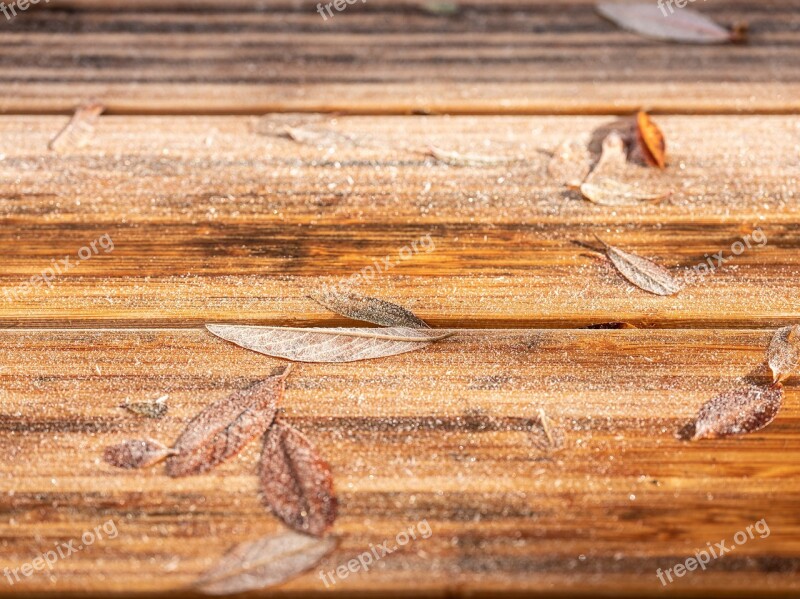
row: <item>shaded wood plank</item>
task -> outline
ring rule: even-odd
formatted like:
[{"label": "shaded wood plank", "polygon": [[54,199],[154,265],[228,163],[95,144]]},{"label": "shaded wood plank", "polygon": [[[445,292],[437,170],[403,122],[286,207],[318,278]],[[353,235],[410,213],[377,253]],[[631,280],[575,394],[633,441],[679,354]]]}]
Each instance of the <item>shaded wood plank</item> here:
[{"label": "shaded wood plank", "polygon": [[660,112],[798,112],[800,77],[796,56],[800,32],[799,2],[720,1],[697,7],[723,24],[750,22],[749,45],[712,47],[680,46],[647,40],[620,30],[597,15],[590,1],[459,2],[463,10],[452,16],[433,15],[420,8],[422,3],[378,0],[355,4],[325,21],[316,11],[317,2],[158,4],[151,2],[52,2],[40,9],[21,13],[3,28],[4,53],[0,57],[0,112],[68,111],[89,96],[97,97],[116,113],[256,113],[270,111],[335,111],[382,114],[420,112],[479,113],[626,113],[644,106]]},{"label": "shaded wood plank", "polygon": [[[800,256],[797,147],[800,143],[800,121],[792,117],[659,117],[667,138],[670,165],[663,174],[649,170],[642,175],[673,194],[660,204],[613,208],[594,205],[566,192],[547,173],[548,153],[566,139],[581,138],[596,149],[615,117],[339,117],[279,115],[267,117],[101,117],[90,144],[58,156],[45,150],[48,142],[63,126],[67,117],[6,117],[0,120],[0,323],[4,326],[195,326],[212,320],[271,324],[344,323],[305,297],[322,284],[337,284],[364,270],[366,276],[355,289],[405,304],[438,327],[570,327],[620,319],[651,327],[735,327],[772,326],[797,320],[800,310],[796,290]],[[591,242],[595,233],[622,247],[654,259],[682,274],[721,251],[727,262],[674,298],[658,298],[630,286],[608,265],[586,254],[573,240]],[[477,152],[509,159],[508,163],[478,167],[451,167],[425,155],[430,145],[461,152]],[[45,284],[23,285],[68,255],[74,267]],[[288,125],[322,137],[313,143],[298,143],[284,136]],[[734,257],[734,244],[749,236],[750,246]],[[108,234],[114,249],[108,252],[97,240]]]},{"label": "shaded wood plank", "polygon": [[[328,571],[425,519],[433,533],[384,558],[374,569],[337,582],[336,590],[497,590],[604,591],[653,595],[663,590],[655,571],[672,567],[708,544],[731,539],[740,530],[764,518],[771,532],[669,585],[672,592],[797,591],[800,562],[800,518],[795,507],[800,499],[800,412],[796,377],[788,380],[785,405],[773,425],[748,437],[697,443],[680,442],[673,436],[705,400],[762,363],[771,331],[617,331],[471,330],[412,354],[361,363],[333,365],[297,364],[286,385],[285,417],[309,436],[332,465],[341,511],[333,532],[341,538],[340,548],[322,565]],[[100,462],[104,445],[146,435],[171,444],[187,421],[210,403],[267,375],[280,362],[236,347],[199,330],[2,330],[0,336],[0,447],[5,457],[0,474],[0,569],[17,567],[56,543],[65,542],[110,520],[116,523],[118,536],[98,542],[13,586],[13,591],[164,591],[185,586],[234,544],[279,530],[277,522],[258,502],[256,476],[259,443],[208,475],[170,480],[161,470],[118,471]],[[117,407],[124,399],[145,400],[169,393],[169,412],[163,420],[140,419]],[[553,429],[565,436],[563,449],[551,449],[537,418],[538,409],[546,410]],[[324,591],[317,569],[285,586],[286,591]]]}]

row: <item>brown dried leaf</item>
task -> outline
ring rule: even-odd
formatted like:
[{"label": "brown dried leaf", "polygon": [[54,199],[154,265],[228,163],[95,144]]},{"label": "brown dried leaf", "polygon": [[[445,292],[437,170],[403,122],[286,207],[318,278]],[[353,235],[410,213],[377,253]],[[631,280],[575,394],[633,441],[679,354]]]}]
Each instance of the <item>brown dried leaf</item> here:
[{"label": "brown dried leaf", "polygon": [[285,380],[292,366],[288,364],[281,374],[271,376],[246,389],[240,390],[210,405],[190,421],[173,448],[179,452],[167,460],[167,475],[174,477],[199,474],[209,470],[237,454],[249,441],[265,432],[274,420],[279,402],[283,395]]},{"label": "brown dried leaf", "polygon": [[287,423],[277,420],[265,435],[260,467],[260,484],[264,501],[279,518],[289,526],[300,532],[321,537],[336,519],[337,503],[333,488],[333,481],[329,465],[320,457],[311,442],[300,432]]},{"label": "brown dried leaf", "polygon": [[677,293],[681,288],[680,284],[674,279],[668,270],[648,260],[607,244],[599,238],[596,238],[603,244],[606,254],[617,269],[628,281],[640,288],[656,295],[667,296]]},{"label": "brown dried leaf", "polygon": [[783,388],[780,384],[771,386],[751,384],[746,385],[721,394],[710,400],[700,408],[695,422],[692,440],[709,439],[752,432],[762,429],[772,422],[781,407],[783,395]]},{"label": "brown dried leaf", "polygon": [[129,440],[117,445],[107,447],[104,452],[103,460],[116,467],[127,469],[145,468],[153,465],[178,452],[156,441],[150,440]]},{"label": "brown dried leaf", "polygon": [[547,168],[549,175],[557,181],[559,185],[575,188],[579,187],[586,178],[590,170],[590,154],[586,144],[576,140],[566,140],[555,150]]},{"label": "brown dried leaf", "polygon": [[702,14],[689,8],[674,9],[669,3],[617,3],[601,2],[595,7],[599,14],[622,28],[646,37],[684,43],[707,44],[720,44],[735,41],[734,37],[730,32]]},{"label": "brown dried leaf", "polygon": [[454,166],[469,166],[496,165],[511,162],[509,158],[475,154],[464,154],[452,151],[447,151],[433,146],[429,146],[427,153],[441,162]]},{"label": "brown dried leaf", "polygon": [[168,408],[166,402],[169,396],[165,395],[153,401],[135,402],[129,403],[127,401],[119,406],[135,414],[146,417],[156,419],[162,418],[167,412]]},{"label": "brown dried leaf", "polygon": [[580,190],[583,196],[588,200],[601,205],[614,206],[636,205],[643,202],[649,202],[663,200],[669,193],[641,190],[631,185],[607,178],[598,178],[582,184]]},{"label": "brown dried leaf", "polygon": [[637,140],[643,156],[648,165],[664,169],[666,165],[666,144],[664,136],[659,127],[652,121],[647,113],[640,111],[637,115]]},{"label": "brown dried leaf", "polygon": [[56,152],[61,152],[73,148],[80,148],[86,144],[94,132],[94,127],[99,116],[105,110],[105,106],[98,102],[89,102],[77,108],[72,118],[67,124],[51,141],[48,146],[49,149]]},{"label": "brown dried leaf", "polygon": [[352,319],[389,327],[396,326],[401,327],[429,329],[429,326],[410,311],[398,305],[378,299],[353,293],[340,293],[330,289],[326,289],[320,292],[312,292],[309,297],[323,306],[336,313]]},{"label": "brown dried leaf", "polygon": [[604,330],[627,329],[634,329],[638,328],[634,325],[626,322],[609,322],[605,323],[600,323],[587,326],[586,329]]},{"label": "brown dried leaf", "polygon": [[773,374],[773,383],[781,382],[790,377],[800,362],[800,325],[791,325],[779,329],[774,335],[768,348],[767,354],[768,364]]},{"label": "brown dried leaf", "polygon": [[307,571],[316,565],[337,546],[336,539],[318,539],[290,531],[240,544],[234,547],[213,567],[204,573],[193,585],[195,589],[206,594],[218,595],[239,593],[279,585]]},{"label": "brown dried leaf", "polygon": [[268,355],[303,362],[347,362],[391,356],[420,349],[434,342],[449,337],[454,333],[437,334],[430,330],[395,327],[374,329],[366,328],[308,328],[266,327],[235,325],[205,325],[210,332],[242,347]]}]

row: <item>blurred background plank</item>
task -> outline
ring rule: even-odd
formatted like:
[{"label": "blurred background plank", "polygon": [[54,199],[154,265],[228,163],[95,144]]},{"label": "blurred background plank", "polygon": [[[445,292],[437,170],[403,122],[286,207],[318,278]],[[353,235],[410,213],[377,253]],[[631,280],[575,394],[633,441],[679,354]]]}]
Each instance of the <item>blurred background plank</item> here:
[{"label": "blurred background plank", "polygon": [[0,58],[0,111],[18,113],[67,112],[89,95],[98,97],[115,113],[258,113],[274,111],[337,111],[375,114],[423,112],[474,113],[625,114],[644,106],[654,111],[718,113],[745,112],[796,113],[800,107],[800,62],[797,57],[800,34],[800,2],[727,0],[690,4],[725,26],[747,21],[751,30],[749,45],[685,46],[648,40],[620,30],[596,14],[593,2],[582,0],[503,2],[459,1],[456,15],[434,14],[428,7],[436,2],[359,1],[325,21],[316,11],[317,2],[121,2],[53,0],[18,14],[0,30],[4,50]]}]

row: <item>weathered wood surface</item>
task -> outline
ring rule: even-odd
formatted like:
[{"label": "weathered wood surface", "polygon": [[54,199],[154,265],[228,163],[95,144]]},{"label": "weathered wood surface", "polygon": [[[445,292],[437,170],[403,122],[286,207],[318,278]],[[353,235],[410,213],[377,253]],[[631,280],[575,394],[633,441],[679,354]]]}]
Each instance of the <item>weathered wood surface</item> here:
[{"label": "weathered wood surface", "polygon": [[[800,551],[797,505],[800,500],[800,413],[795,378],[788,381],[785,405],[770,428],[743,438],[689,443],[673,436],[706,399],[762,363],[771,331],[624,331],[466,330],[425,350],[388,359],[341,365],[297,364],[286,385],[285,417],[311,437],[332,465],[342,512],[333,530],[343,543],[320,567],[332,569],[424,519],[433,533],[384,558],[375,569],[336,583],[339,590],[487,591],[491,590],[584,591],[591,589],[642,595],[662,591],[655,570],[670,568],[709,543],[725,540],[763,518],[770,531],[670,585],[669,591],[798,591]],[[170,480],[160,466],[144,472],[115,470],[100,461],[104,446],[130,438],[151,437],[171,444],[188,420],[209,403],[267,375],[280,362],[236,347],[199,330],[0,330],[1,391],[0,569],[18,565],[111,519],[117,523],[118,537],[96,543],[55,565],[51,576],[39,572],[10,588],[2,579],[0,592],[71,590],[162,591],[184,587],[235,543],[277,531],[279,524],[259,503],[256,479],[257,441],[240,456],[204,476]],[[145,400],[169,393],[169,412],[163,420],[141,419],[117,407],[124,399]],[[283,591],[324,591],[317,569],[283,587]],[[552,448],[536,419],[543,408],[563,446]]]},{"label": "weathered wood surface", "polygon": [[[660,117],[668,141],[670,166],[663,174],[641,168],[643,180],[673,194],[661,203],[617,208],[595,205],[563,189],[547,174],[548,153],[568,138],[602,139],[614,117],[326,117],[281,114],[273,117],[102,117],[88,146],[61,155],[46,151],[48,141],[65,125],[66,117],[8,117],[0,120],[0,252],[4,257],[0,281],[0,326],[197,326],[212,320],[272,324],[344,324],[305,296],[323,284],[338,283],[378,262],[383,272],[355,287],[361,291],[403,303],[438,327],[579,327],[598,322],[624,320],[648,327],[760,327],[787,324],[800,316],[797,282],[800,271],[800,205],[798,201],[800,121],[792,117]],[[613,269],[572,242],[593,242],[593,233],[684,274],[721,250],[727,262],[671,299],[653,296],[628,285]],[[508,163],[470,167],[450,166],[425,155],[428,145],[510,159]],[[67,255],[76,266],[53,281],[24,289],[21,285]],[[79,262],[77,251],[106,233],[114,248]],[[282,135],[287,124],[322,137],[313,143],[298,143]],[[757,235],[740,256],[733,256],[732,245],[747,235]]]},{"label": "weathered wood surface", "polygon": [[644,106],[660,112],[797,112],[800,107],[800,63],[797,59],[800,2],[729,0],[689,4],[725,25],[746,20],[750,26],[750,44],[738,46],[681,46],[648,40],[620,30],[597,15],[588,0],[501,2],[466,1],[457,15],[443,16],[424,11],[425,1],[370,0],[356,3],[326,22],[316,11],[316,2],[211,2],[193,3],[74,1],[54,1],[19,14],[11,23],[1,19],[0,112],[66,112],[90,94],[103,100],[114,113],[258,113],[270,111],[335,111],[369,113],[447,112],[452,113],[626,113]]}]

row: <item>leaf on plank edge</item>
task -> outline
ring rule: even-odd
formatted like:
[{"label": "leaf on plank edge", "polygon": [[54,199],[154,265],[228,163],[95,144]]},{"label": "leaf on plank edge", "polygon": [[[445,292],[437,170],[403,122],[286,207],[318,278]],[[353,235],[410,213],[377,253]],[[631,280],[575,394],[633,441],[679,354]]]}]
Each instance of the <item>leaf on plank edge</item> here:
[{"label": "leaf on plank edge", "polygon": [[327,288],[321,291],[312,292],[309,297],[324,307],[336,313],[349,318],[388,327],[403,327],[429,329],[428,325],[410,311],[396,304],[375,298],[354,293],[343,293]]},{"label": "leaf on plank edge", "polygon": [[209,324],[205,327],[215,335],[242,347],[268,355],[303,362],[337,363],[385,357],[418,350],[434,342],[453,336],[452,332],[441,334],[429,329],[424,330],[405,327],[371,328],[302,328]]},{"label": "leaf on plank edge", "polygon": [[767,356],[768,364],[773,374],[773,383],[783,382],[790,377],[797,367],[800,360],[800,325],[792,325],[781,328],[777,331],[772,338],[767,351]]}]

